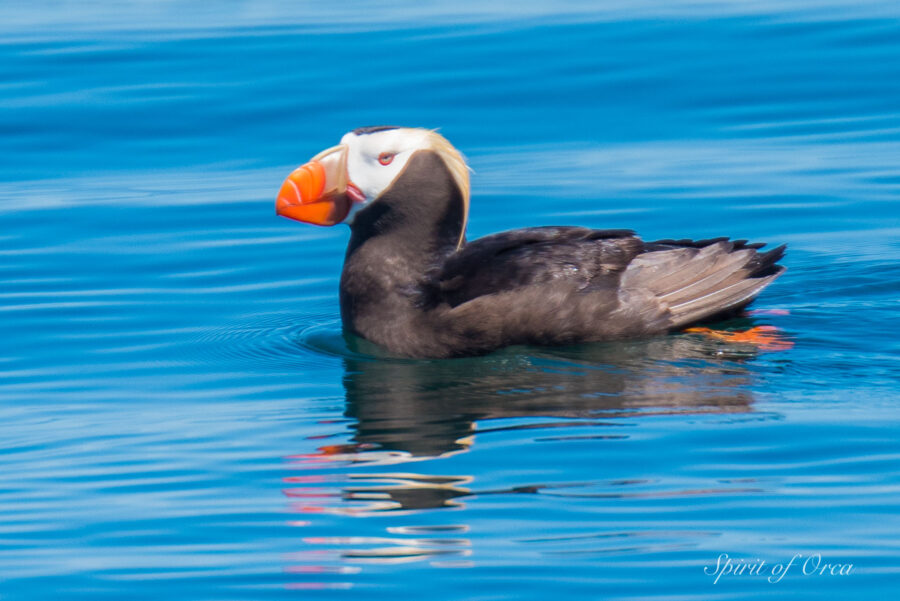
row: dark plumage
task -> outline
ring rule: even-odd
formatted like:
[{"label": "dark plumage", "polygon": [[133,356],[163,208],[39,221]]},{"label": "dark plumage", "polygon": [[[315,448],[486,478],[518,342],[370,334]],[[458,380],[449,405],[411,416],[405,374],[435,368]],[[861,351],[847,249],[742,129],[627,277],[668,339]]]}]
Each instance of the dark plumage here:
[{"label": "dark plumage", "polygon": [[[785,270],[775,263],[784,255],[784,245],[762,253],[758,244],[726,239],[641,241],[631,230],[596,230],[579,227],[536,227],[498,233],[467,243],[462,238],[468,206],[468,190],[460,190],[458,173],[446,151],[424,148],[413,151],[399,175],[371,202],[365,202],[352,219],[351,234],[340,284],[341,315],[346,329],[402,356],[439,358],[483,354],[511,344],[556,345],[649,336],[683,328],[695,323],[738,312]],[[356,135],[369,136],[380,128],[367,128]]]},{"label": "dark plumage", "polygon": [[390,130],[399,129],[399,126],[371,126],[361,127],[356,129],[351,132],[357,135],[362,135],[380,132]]},{"label": "dark plumage", "polygon": [[784,252],[783,246],[762,254],[744,241],[730,242],[726,239],[643,242],[630,230],[595,230],[577,227],[537,227],[498,233],[456,247],[462,216],[459,194],[438,154],[419,150],[402,175],[382,197],[355,217],[341,282],[341,302],[344,324],[353,332],[399,354],[417,357],[451,357],[486,353],[505,346],[518,344],[557,345],[659,334],[742,308],[784,269],[774,265]]}]

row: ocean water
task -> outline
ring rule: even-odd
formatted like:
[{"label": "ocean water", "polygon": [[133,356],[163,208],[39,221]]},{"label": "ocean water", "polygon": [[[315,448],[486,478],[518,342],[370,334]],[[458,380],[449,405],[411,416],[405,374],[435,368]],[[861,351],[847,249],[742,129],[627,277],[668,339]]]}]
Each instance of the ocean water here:
[{"label": "ocean water", "polygon": [[[892,1],[632,2],[293,3],[282,1],[82,3],[41,1],[0,5],[0,600],[56,599],[641,599],[888,599],[900,589],[900,345],[896,332],[900,282],[900,8]],[[758,311],[728,327],[775,326],[783,343],[778,350],[692,334],[554,349],[514,348],[476,359],[421,361],[381,359],[348,350],[339,326],[337,284],[348,230],[306,226],[274,216],[274,197],[285,174],[354,127],[386,123],[439,128],[467,157],[474,171],[469,236],[546,223],[636,229],[644,238],[725,236],[788,244],[787,271],[752,307]]]}]

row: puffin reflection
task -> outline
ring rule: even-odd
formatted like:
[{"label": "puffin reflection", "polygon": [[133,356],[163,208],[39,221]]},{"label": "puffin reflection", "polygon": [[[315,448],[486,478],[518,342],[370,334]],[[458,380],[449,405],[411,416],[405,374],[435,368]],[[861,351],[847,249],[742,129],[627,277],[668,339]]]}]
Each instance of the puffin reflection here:
[{"label": "puffin reflection", "polygon": [[558,427],[587,425],[585,421],[675,412],[732,413],[749,411],[752,402],[751,375],[744,362],[756,353],[751,346],[717,342],[693,336],[670,336],[647,340],[588,345],[526,353],[512,349],[481,358],[429,361],[371,359],[361,356],[345,359],[346,416],[355,420],[353,441],[356,447],[406,455],[410,458],[435,457],[466,450],[472,442],[478,425],[481,433],[492,429],[484,422],[501,418],[545,418],[549,421],[514,427]]},{"label": "puffin reflection", "polygon": [[[501,489],[479,488],[471,475],[447,475],[449,462],[434,463],[433,459],[465,452],[475,440],[507,429],[535,429],[535,440],[627,438],[633,417],[676,413],[744,413],[752,411],[752,373],[746,361],[758,353],[754,346],[683,334],[647,340],[551,349],[510,349],[481,358],[426,361],[385,359],[352,352],[344,353],[345,416],[351,420],[352,436],[346,443],[319,447],[315,453],[290,457],[290,468],[302,472],[284,480],[299,488],[285,490],[296,513],[355,516],[396,515],[398,520],[384,531],[379,522],[358,522],[360,530],[351,537],[305,537],[303,542],[316,548],[295,558],[315,565],[290,569],[332,569],[349,564],[427,561],[435,565],[468,565],[472,542],[460,534],[468,531],[466,524],[409,524],[421,510],[463,509],[467,499],[489,495],[534,494],[555,489],[600,485],[611,488],[601,494],[614,496],[647,494],[624,490],[642,481],[524,483]],[[567,437],[566,427],[577,426],[579,435]]]}]

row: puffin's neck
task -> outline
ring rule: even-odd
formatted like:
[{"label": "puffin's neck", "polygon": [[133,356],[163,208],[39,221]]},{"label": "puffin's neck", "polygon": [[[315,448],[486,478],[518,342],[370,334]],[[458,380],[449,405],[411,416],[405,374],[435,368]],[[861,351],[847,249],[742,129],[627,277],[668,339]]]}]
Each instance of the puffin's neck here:
[{"label": "puffin's neck", "polygon": [[341,312],[345,328],[379,343],[379,331],[414,319],[422,310],[419,305],[420,292],[427,273],[457,249],[463,227],[465,208],[462,194],[442,158],[434,151],[418,151],[410,159],[402,173],[376,201],[356,214],[351,227],[351,234],[341,279]]}]

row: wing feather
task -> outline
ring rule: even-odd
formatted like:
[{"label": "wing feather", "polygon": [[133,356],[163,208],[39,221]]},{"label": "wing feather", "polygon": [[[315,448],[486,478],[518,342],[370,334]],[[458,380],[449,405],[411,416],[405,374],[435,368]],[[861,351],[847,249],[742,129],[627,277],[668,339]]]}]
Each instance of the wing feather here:
[{"label": "wing feather", "polygon": [[514,230],[491,235],[471,242],[449,257],[431,276],[432,300],[455,306],[481,296],[508,292],[521,287],[558,281],[566,281],[584,289],[602,284],[603,277],[621,273],[636,254],[642,250],[644,244],[629,230],[594,230],[589,228],[548,226]]}]

